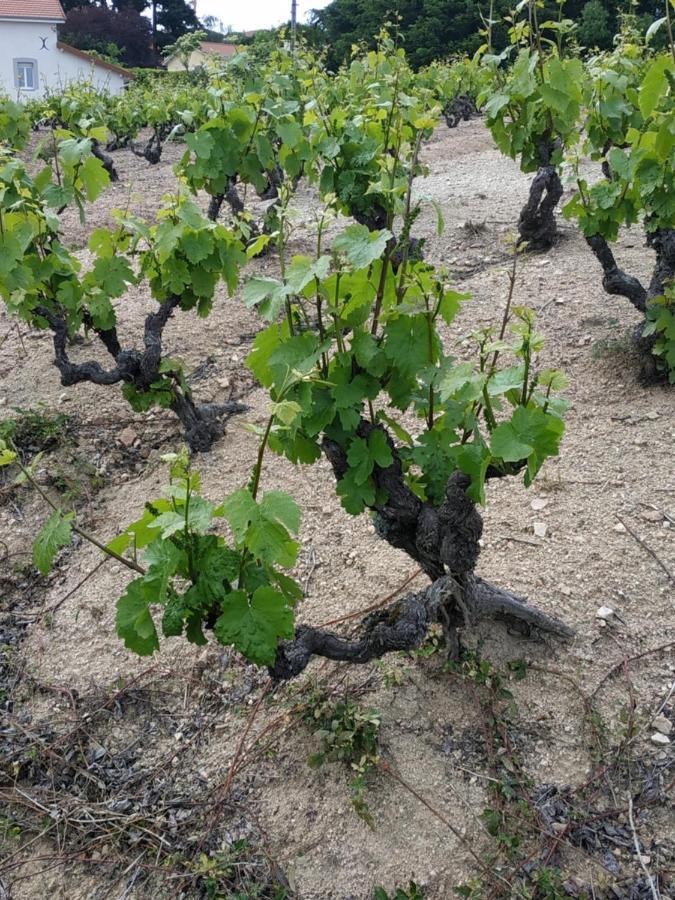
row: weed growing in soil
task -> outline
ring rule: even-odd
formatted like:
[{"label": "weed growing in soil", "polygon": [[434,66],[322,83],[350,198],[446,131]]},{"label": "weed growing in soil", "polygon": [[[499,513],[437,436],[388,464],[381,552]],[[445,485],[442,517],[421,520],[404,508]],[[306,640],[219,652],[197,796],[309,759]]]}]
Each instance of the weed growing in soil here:
[{"label": "weed growing in soil", "polygon": [[379,764],[379,736],[381,720],[379,710],[362,708],[349,699],[336,703],[329,701],[324,693],[316,693],[309,698],[304,716],[321,742],[321,750],[309,757],[309,764],[318,767],[329,761],[342,761],[355,775],[350,784],[352,803],[357,814],[370,826],[374,827],[373,817],[365,797],[368,777]]},{"label": "weed growing in soil", "polygon": [[42,407],[27,409],[19,407],[13,407],[14,416],[6,419],[0,423],[0,440],[7,442],[11,441],[18,450],[25,454],[32,455],[53,448],[62,442],[72,421],[71,417],[61,413],[55,414]]},{"label": "weed growing in soil", "polygon": [[289,895],[286,887],[269,878],[263,869],[258,851],[245,838],[234,842],[225,849],[208,854],[202,853],[193,865],[198,885],[205,891],[205,900],[287,900]]},{"label": "weed growing in soil", "polygon": [[402,888],[397,888],[393,894],[388,894],[384,888],[380,887],[375,888],[373,895],[373,900],[423,900],[423,894],[414,881],[410,881],[407,890]]}]

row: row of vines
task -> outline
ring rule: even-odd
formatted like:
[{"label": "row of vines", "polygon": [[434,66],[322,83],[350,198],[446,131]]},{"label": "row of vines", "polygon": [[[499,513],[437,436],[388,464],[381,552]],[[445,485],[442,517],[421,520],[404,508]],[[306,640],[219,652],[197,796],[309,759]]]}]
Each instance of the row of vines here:
[{"label": "row of vines", "polygon": [[[450,649],[459,652],[458,629],[484,618],[506,619],[522,630],[539,629],[565,638],[572,629],[476,574],[487,480],[521,476],[529,487],[547,458],[557,455],[564,428],[566,375],[539,365],[542,342],[533,311],[507,298],[498,324],[473,334],[473,362],[459,362],[440,335],[469,297],[452,290],[450,272],[424,261],[424,237],[414,235],[422,204],[414,183],[425,174],[424,147],[442,114],[450,127],[480,108],[498,146],[535,177],[520,218],[516,253],[550,247],[556,238],[555,210],[566,183],[573,192],[562,213],[576,222],[601,266],[604,290],[625,296],[645,317],[637,336],[644,378],[675,381],[675,48],[658,54],[626,24],[614,50],[582,60],[570,50],[573,25],[565,20],[539,22],[540,5],[521,3],[509,22],[512,45],[497,57],[487,43],[477,57],[412,71],[394,37],[384,33],[377,50],[357,56],[346,69],[330,74],[310,52],[278,49],[263,61],[241,56],[191,82],[135,85],[122,97],[108,97],[82,85],[25,106],[0,99],[0,294],[10,314],[51,333],[60,383],[117,386],[136,413],[159,405],[179,418],[191,453],[206,452],[222,434],[222,421],[232,404],[197,404],[182,363],[164,353],[163,332],[170,318],[208,317],[222,282],[264,321],[245,364],[269,394],[269,418],[256,436],[249,481],[231,495],[213,501],[201,496],[199,475],[186,451],[169,459],[170,479],[164,494],[147,502],[142,516],[109,544],[83,530],[73,513],[55,505],[34,546],[35,565],[44,573],[75,532],[116,558],[133,576],[117,604],[117,630],[127,647],[145,656],[159,650],[160,634],[204,644],[208,632],[281,680],[299,674],[314,655],[359,662],[419,644],[432,623],[442,623]],[[303,589],[288,573],[297,560],[300,511],[292,497],[265,482],[266,454],[276,453],[301,466],[328,458],[343,507],[350,516],[369,511],[382,538],[414,559],[429,578],[429,586],[367,621],[357,642],[308,626],[295,627],[294,611]],[[61,213],[71,205],[85,213],[117,175],[108,151],[126,148],[156,164],[167,140],[181,141],[185,151],[175,168],[180,186],[152,222],[118,210],[115,227],[93,230],[87,270],[63,239]],[[301,177],[314,184],[321,207],[312,255],[290,256],[288,214]],[[620,269],[612,249],[622,227],[638,225],[655,260],[648,286]],[[136,340],[125,345],[118,329],[118,304],[131,285],[143,285],[156,304]],[[7,441],[0,449],[0,462],[41,491],[33,470]],[[73,338],[83,330],[95,338],[108,361],[74,359]],[[276,254],[278,278],[246,275],[247,262],[261,254]],[[41,133],[36,165],[23,159],[32,128]],[[328,242],[325,228],[340,214],[354,220]],[[260,222],[246,200],[251,192],[270,202]],[[599,171],[588,178],[589,158]]]}]

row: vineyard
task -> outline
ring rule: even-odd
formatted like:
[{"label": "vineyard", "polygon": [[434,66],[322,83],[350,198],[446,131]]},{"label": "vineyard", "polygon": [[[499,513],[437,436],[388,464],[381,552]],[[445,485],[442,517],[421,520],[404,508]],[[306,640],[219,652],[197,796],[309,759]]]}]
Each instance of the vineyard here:
[{"label": "vineyard", "polygon": [[493,54],[489,19],[478,55],[412,71],[392,29],[335,74],[306,48],[251,51],[197,73],[139,78],[122,96],[108,97],[83,84],[23,105],[0,96],[0,536],[2,607],[0,623],[0,897],[25,898],[431,898],[663,898],[675,896],[675,695],[673,446],[675,415],[675,57],[669,8],[644,37],[627,14],[613,51],[581,56],[569,20],[543,21],[540,5],[523,3],[508,21],[511,46]]}]

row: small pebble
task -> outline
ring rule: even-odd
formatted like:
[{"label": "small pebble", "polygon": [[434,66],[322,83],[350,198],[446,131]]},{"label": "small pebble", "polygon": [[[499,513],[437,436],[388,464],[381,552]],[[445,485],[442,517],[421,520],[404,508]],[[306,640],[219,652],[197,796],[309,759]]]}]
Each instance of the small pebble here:
[{"label": "small pebble", "polygon": [[138,439],[136,432],[129,425],[119,433],[117,437],[118,442],[127,448],[131,448]]},{"label": "small pebble", "polygon": [[547,524],[540,522],[534,522],[532,528],[533,526],[533,532],[535,536],[541,538],[545,538],[547,533]]},{"label": "small pebble", "polygon": [[668,735],[672,732],[673,726],[671,721],[664,715],[660,715],[654,719],[653,725],[656,730],[663,735]]},{"label": "small pebble", "polygon": [[596,618],[606,621],[614,617],[615,613],[613,609],[607,606],[601,606],[596,612]]},{"label": "small pebble", "polygon": [[652,734],[650,739],[652,743],[657,745],[664,746],[670,744],[670,740],[668,736],[657,731],[653,734]]},{"label": "small pebble", "polygon": [[544,509],[548,506],[549,500],[542,498],[535,498],[531,503],[531,508],[535,511],[540,511]]}]

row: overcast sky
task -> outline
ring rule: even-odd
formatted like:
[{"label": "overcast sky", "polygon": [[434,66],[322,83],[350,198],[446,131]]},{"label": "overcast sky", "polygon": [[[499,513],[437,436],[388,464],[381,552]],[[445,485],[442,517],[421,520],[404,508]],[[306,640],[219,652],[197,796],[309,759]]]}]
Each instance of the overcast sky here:
[{"label": "overcast sky", "polygon": [[[222,20],[224,27],[231,26],[236,30],[244,30],[277,26],[290,19],[291,0],[240,0],[234,3],[229,0],[197,0],[197,13],[200,18],[208,15],[212,15]],[[325,7],[331,0],[297,0],[298,16],[298,22],[304,22],[310,9]]]}]

